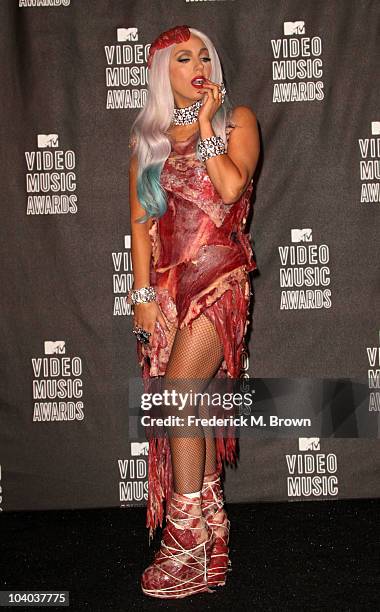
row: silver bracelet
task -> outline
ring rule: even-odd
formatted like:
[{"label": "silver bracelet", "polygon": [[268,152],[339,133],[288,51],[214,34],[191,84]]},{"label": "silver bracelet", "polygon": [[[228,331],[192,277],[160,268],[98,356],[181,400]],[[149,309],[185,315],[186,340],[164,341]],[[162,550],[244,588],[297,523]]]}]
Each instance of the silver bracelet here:
[{"label": "silver bracelet", "polygon": [[204,161],[209,158],[215,156],[220,155],[225,153],[225,145],[223,139],[219,136],[214,136],[200,140],[198,145],[198,149],[201,160]]},{"label": "silver bracelet", "polygon": [[151,286],[146,286],[148,287],[143,287],[139,289],[129,289],[127,296],[127,302],[131,304],[144,303],[154,301],[156,300],[156,294],[155,289]]}]

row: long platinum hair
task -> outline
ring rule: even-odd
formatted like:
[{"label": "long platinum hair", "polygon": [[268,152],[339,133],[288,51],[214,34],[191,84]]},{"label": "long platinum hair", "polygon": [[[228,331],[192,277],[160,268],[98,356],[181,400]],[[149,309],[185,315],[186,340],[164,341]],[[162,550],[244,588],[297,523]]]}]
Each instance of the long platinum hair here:
[{"label": "long platinum hair", "polygon": [[[140,223],[144,223],[151,217],[161,217],[167,210],[166,191],[161,187],[160,180],[162,168],[171,151],[171,143],[166,133],[172,122],[175,104],[169,76],[169,63],[172,45],[154,52],[149,73],[147,98],[145,104],[138,114],[131,127],[130,140],[131,154],[137,156],[138,163],[137,184],[137,193],[139,201],[146,212],[144,216],[136,220]],[[216,50],[210,38],[197,29],[189,28],[191,33],[199,37],[204,43],[208,50],[211,61],[211,69],[210,80],[217,83],[221,83],[223,79],[222,67]],[[216,135],[221,137],[227,146],[225,132],[227,116],[232,107],[228,92],[225,95],[224,102],[215,114],[212,120],[212,126]],[[199,141],[199,136],[196,145],[196,152]],[[199,159],[198,151],[196,157]]]}]

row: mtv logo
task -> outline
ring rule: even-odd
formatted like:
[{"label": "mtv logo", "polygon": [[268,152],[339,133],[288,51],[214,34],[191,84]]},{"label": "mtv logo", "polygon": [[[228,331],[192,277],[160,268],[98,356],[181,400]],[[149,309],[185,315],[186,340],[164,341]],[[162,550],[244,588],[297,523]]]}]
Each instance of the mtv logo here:
[{"label": "mtv logo", "polygon": [[130,249],[131,247],[131,235],[125,235],[124,238],[124,248],[126,249]]},{"label": "mtv logo", "polygon": [[288,21],[290,22],[284,22],[284,35],[290,36],[296,34],[305,34],[305,22],[303,21],[298,21],[292,22]]},{"label": "mtv logo", "polygon": [[117,28],[117,41],[119,42],[132,41],[138,41],[138,28],[136,27],[133,27],[129,28]]},{"label": "mtv logo", "polygon": [[148,452],[149,446],[148,442],[131,442],[131,455],[134,456],[139,456],[143,455],[148,456]]},{"label": "mtv logo", "polygon": [[44,344],[44,350],[45,354],[65,354],[65,341],[45,341]]},{"label": "mtv logo", "polygon": [[58,147],[59,143],[58,138],[58,134],[38,134],[37,137],[37,146],[40,148],[54,148]]},{"label": "mtv logo", "polygon": [[371,131],[372,135],[380,135],[380,121],[372,121],[371,124]]},{"label": "mtv logo", "polygon": [[320,438],[299,438],[298,441],[299,450],[302,451],[316,450],[320,450]]},{"label": "mtv logo", "polygon": [[294,242],[311,242],[312,240],[312,230],[311,228],[307,228],[299,229],[293,228],[295,229],[291,229],[291,241]]}]

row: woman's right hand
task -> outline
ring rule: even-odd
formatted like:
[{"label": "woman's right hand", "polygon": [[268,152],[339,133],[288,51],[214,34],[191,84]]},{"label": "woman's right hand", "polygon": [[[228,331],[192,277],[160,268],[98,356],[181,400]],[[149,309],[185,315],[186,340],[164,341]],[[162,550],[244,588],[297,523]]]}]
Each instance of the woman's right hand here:
[{"label": "woman's right hand", "polygon": [[156,323],[159,322],[164,330],[170,331],[160,307],[158,303],[155,301],[138,303],[134,305],[134,326],[141,327],[145,330],[151,333],[150,339],[153,335]]}]

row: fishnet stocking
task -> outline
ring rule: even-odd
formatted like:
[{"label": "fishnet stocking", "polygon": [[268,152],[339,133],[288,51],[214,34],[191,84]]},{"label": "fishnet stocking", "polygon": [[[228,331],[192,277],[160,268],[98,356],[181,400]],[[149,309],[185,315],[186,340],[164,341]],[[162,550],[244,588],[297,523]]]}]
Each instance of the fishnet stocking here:
[{"label": "fishnet stocking", "polygon": [[[204,475],[208,475],[213,474],[216,470],[216,450],[214,434],[214,427],[203,427],[205,438],[205,462]],[[199,414],[200,418],[207,418],[209,415],[208,407],[201,400],[199,407]]]},{"label": "fishnet stocking", "polygon": [[[216,374],[223,358],[223,348],[218,334],[212,323],[204,313],[192,321],[192,330],[188,325],[176,331],[165,375],[162,382],[162,391],[166,390],[175,391],[182,394],[192,392],[204,392],[211,378]],[[179,416],[183,419],[185,424],[181,426],[167,426],[170,445],[173,469],[174,489],[177,493],[191,493],[201,490],[204,474],[215,472],[215,443],[211,428],[204,429],[201,425],[186,425],[188,416],[203,417],[207,416],[207,406],[194,405],[194,402],[187,401],[180,411],[177,406],[161,406],[162,416]]]}]

